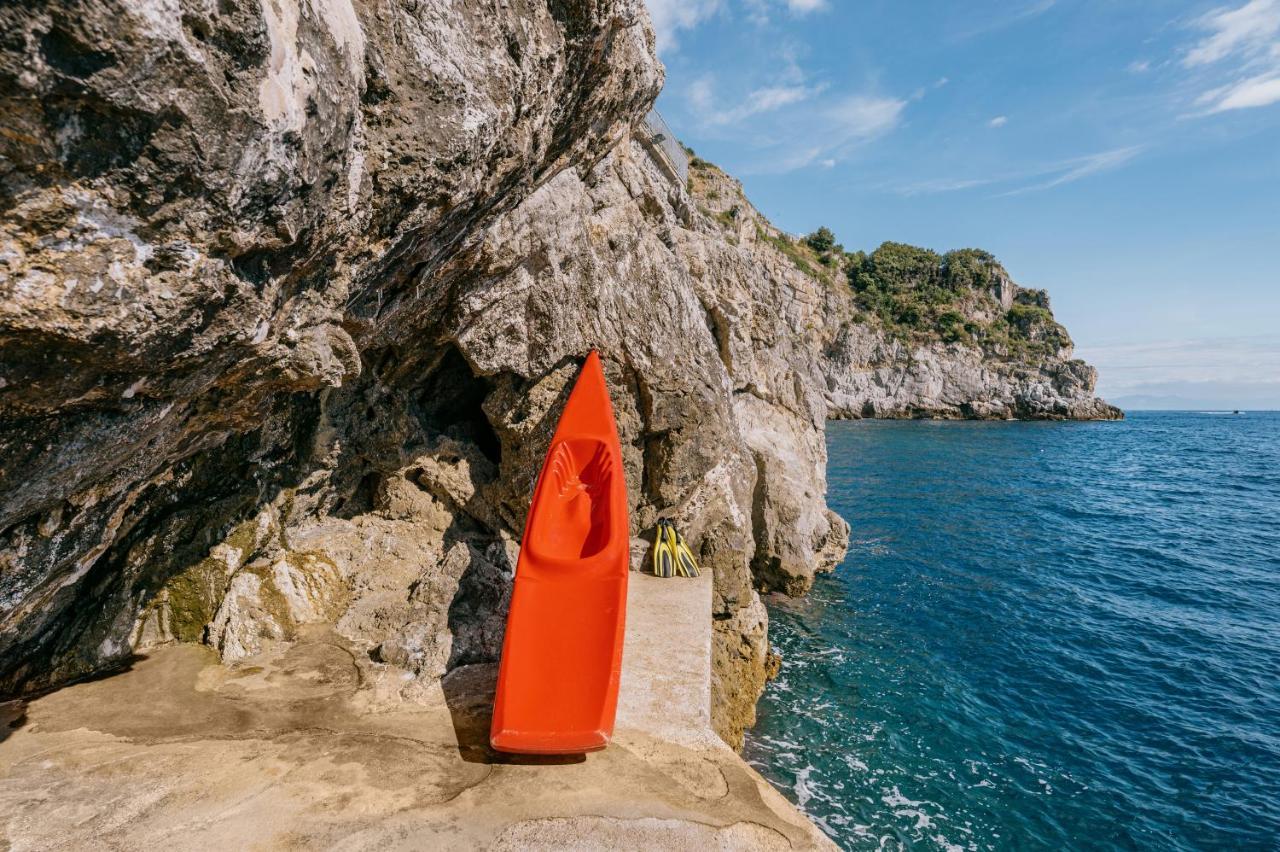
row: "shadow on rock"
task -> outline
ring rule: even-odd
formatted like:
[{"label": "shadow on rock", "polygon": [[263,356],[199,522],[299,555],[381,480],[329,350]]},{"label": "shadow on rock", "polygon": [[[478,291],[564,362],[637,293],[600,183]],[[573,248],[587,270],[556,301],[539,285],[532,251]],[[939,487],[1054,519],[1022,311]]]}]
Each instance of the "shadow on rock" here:
[{"label": "shadow on rock", "polygon": [[460,667],[452,671],[440,682],[452,719],[460,755],[465,762],[495,765],[530,765],[545,766],[583,763],[586,758],[585,754],[549,755],[523,755],[498,752],[490,746],[489,739],[492,711],[498,668],[496,664],[481,664]]},{"label": "shadow on rock", "polygon": [[4,742],[7,738],[27,723],[27,703],[21,700],[0,703],[0,743]]}]

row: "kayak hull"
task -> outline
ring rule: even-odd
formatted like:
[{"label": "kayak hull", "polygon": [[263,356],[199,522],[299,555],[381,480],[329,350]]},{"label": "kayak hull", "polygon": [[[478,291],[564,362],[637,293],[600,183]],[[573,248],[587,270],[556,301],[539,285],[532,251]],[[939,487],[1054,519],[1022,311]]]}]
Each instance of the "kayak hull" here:
[{"label": "kayak hull", "polygon": [[629,524],[624,472],[614,417],[598,355],[593,351],[585,362],[559,422],[535,489],[518,561],[499,672],[490,741],[498,751],[532,754],[580,753],[604,748],[612,737],[620,677],[629,559]]}]

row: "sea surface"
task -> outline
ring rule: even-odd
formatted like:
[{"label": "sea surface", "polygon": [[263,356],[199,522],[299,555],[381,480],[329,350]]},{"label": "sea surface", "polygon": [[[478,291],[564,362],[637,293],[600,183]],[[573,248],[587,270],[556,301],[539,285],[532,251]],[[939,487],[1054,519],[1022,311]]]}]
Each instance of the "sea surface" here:
[{"label": "sea surface", "polygon": [[829,502],[853,527],[848,557],[803,600],[770,599],[771,639],[784,656],[781,674],[766,692],[746,749],[747,759],[847,849],[1279,850],[1280,846],[1280,413],[1134,412],[1122,423],[963,423],[866,421],[829,424]]}]

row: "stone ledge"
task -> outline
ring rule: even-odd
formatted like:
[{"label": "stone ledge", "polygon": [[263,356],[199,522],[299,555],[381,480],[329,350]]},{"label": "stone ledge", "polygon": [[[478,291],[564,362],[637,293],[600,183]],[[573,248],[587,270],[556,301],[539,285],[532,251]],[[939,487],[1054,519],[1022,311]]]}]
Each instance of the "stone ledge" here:
[{"label": "stone ledge", "polygon": [[828,840],[712,733],[710,727],[710,580],[662,580],[633,572],[617,736],[606,751],[564,758],[525,758],[494,753],[486,745],[495,666],[469,666],[452,672],[423,705],[379,700],[386,692],[335,634],[317,631],[275,657],[226,668],[204,646],[180,645],[157,649],[121,674],[73,686],[22,705],[8,705],[0,752],[0,844],[15,849],[157,848],[532,849],[668,848],[791,849],[833,848]]}]

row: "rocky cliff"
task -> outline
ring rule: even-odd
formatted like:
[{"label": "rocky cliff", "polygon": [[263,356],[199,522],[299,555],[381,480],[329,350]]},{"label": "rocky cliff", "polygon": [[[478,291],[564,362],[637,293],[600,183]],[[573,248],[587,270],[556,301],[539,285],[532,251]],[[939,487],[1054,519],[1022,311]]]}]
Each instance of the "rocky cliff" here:
[{"label": "rocky cliff", "polygon": [[799,593],[843,555],[848,527],[825,508],[823,422],[830,416],[1107,416],[1092,394],[1093,374],[1062,346],[1043,354],[1003,351],[996,340],[913,339],[868,310],[851,260],[821,267],[749,207],[735,182],[705,164],[683,186],[656,160],[639,124],[663,80],[640,0],[429,4],[385,0],[145,0],[1,8],[0,293],[0,692],[35,691],[119,665],[155,644],[203,641],[234,661],[289,644],[308,624],[330,624],[369,656],[366,667],[411,700],[451,667],[496,658],[527,499],[577,363],[591,347],[602,351],[623,438],[637,564],[656,518],[676,516],[715,579],[714,724],[727,741],[739,742],[766,676],[768,648],[761,589]]},{"label": "rocky cliff", "polygon": [[1047,292],[1019,287],[999,262],[987,252],[968,248],[940,255],[930,250],[888,242],[871,253],[843,251],[829,231],[798,239],[774,228],[744,197],[741,184],[711,164],[695,157],[688,189],[707,226],[718,226],[727,242],[748,252],[759,264],[784,262],[812,282],[807,289],[822,294],[821,308],[792,316],[790,330],[805,335],[805,348],[813,352],[829,418],[1060,419],[1117,419],[1123,413],[1094,396],[1096,369],[1073,357],[1073,345],[1066,329],[1053,319]]}]

